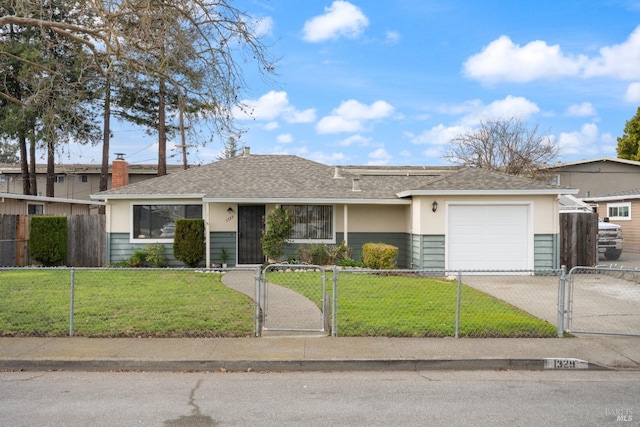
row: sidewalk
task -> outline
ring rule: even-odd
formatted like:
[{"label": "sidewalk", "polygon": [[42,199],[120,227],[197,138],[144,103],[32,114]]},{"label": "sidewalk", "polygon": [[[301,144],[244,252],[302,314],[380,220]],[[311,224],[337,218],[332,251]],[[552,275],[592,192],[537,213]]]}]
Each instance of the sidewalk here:
[{"label": "sidewalk", "polygon": [[[111,339],[91,338],[0,338],[0,370],[35,370],[105,371],[112,370],[161,371],[332,371],[361,370],[484,370],[489,369],[536,370],[558,368],[640,370],[640,337],[581,336],[576,338],[528,339],[412,338],[275,337],[257,338],[196,338],[192,339],[124,338]],[[573,362],[559,359],[578,359]]]}]

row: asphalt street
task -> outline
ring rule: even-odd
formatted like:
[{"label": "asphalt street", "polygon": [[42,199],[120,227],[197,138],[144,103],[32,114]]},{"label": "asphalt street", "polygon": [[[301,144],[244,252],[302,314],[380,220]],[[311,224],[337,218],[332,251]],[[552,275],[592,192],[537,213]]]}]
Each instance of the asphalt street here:
[{"label": "asphalt street", "polygon": [[579,426],[640,425],[640,372],[598,371],[480,371],[466,372],[444,371],[407,371],[401,372],[283,373],[248,373],[42,372],[0,372],[0,426],[169,426],[178,427],[259,425],[264,426],[415,426],[419,425],[452,426],[574,425]]}]

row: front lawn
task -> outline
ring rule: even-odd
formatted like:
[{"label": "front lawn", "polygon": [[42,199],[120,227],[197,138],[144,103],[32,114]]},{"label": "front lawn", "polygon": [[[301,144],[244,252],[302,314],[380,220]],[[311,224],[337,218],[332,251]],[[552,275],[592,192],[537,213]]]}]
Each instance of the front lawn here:
[{"label": "front lawn", "polygon": [[[341,272],[337,284],[337,330],[339,336],[443,337],[455,336],[457,281],[447,280],[443,278],[391,275],[368,274],[349,272]],[[462,285],[461,293],[459,337],[557,337],[557,331],[555,326],[509,304],[470,287]],[[272,272],[267,277],[269,282],[290,288],[306,296],[321,307],[322,290],[319,272],[290,272],[286,273]],[[331,274],[327,273],[327,288],[330,294],[332,286]]]},{"label": "front lawn", "polygon": [[[228,288],[220,282],[220,274],[205,274],[192,271],[132,270],[75,270],[74,335],[92,337],[233,337],[254,335],[254,304],[251,299]],[[39,270],[14,270],[0,271],[0,336],[65,336],[69,335],[70,270],[43,269]]]}]

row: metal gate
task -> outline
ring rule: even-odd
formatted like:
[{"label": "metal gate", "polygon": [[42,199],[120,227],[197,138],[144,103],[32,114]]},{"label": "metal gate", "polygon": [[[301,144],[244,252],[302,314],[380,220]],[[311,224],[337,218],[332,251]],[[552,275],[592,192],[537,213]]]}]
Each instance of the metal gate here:
[{"label": "metal gate", "polygon": [[260,279],[257,283],[258,288],[256,292],[261,310],[261,331],[320,332],[329,332],[329,321],[330,305],[326,281],[326,271],[322,266],[307,265],[273,264],[266,267],[262,272]]},{"label": "metal gate", "polygon": [[567,332],[597,334],[640,336],[640,270],[597,267],[575,267],[570,270],[568,277],[566,312],[567,312]]}]

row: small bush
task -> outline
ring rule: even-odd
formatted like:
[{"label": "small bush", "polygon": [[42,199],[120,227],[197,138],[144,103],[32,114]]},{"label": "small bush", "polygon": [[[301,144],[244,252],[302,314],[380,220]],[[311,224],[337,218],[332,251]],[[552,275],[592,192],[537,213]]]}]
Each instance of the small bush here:
[{"label": "small bush", "polygon": [[137,268],[144,267],[165,268],[168,264],[165,254],[165,247],[160,244],[149,244],[146,248],[135,251],[133,255],[128,259],[119,264],[125,267]]},{"label": "small bush", "polygon": [[363,262],[355,260],[351,258],[344,258],[340,263],[339,265],[343,267],[365,267],[365,265]]},{"label": "small bush", "polygon": [[350,257],[351,253],[351,248],[348,247],[344,241],[339,245],[313,244],[312,245],[299,247],[296,252],[300,261],[308,264],[319,265],[339,265],[345,259]]},{"label": "small bush", "polygon": [[363,261],[366,267],[372,269],[392,269],[396,268],[396,261],[398,253],[398,248],[394,246],[382,243],[365,243],[362,248],[362,255]]},{"label": "small bush", "polygon": [[29,251],[32,259],[46,266],[52,266],[60,264],[66,258],[68,233],[67,218],[63,216],[33,216],[30,222]]},{"label": "small bush", "polygon": [[204,257],[204,236],[205,228],[203,219],[175,219],[175,230],[173,250],[174,257],[184,263],[189,267],[194,268],[198,266]]}]

